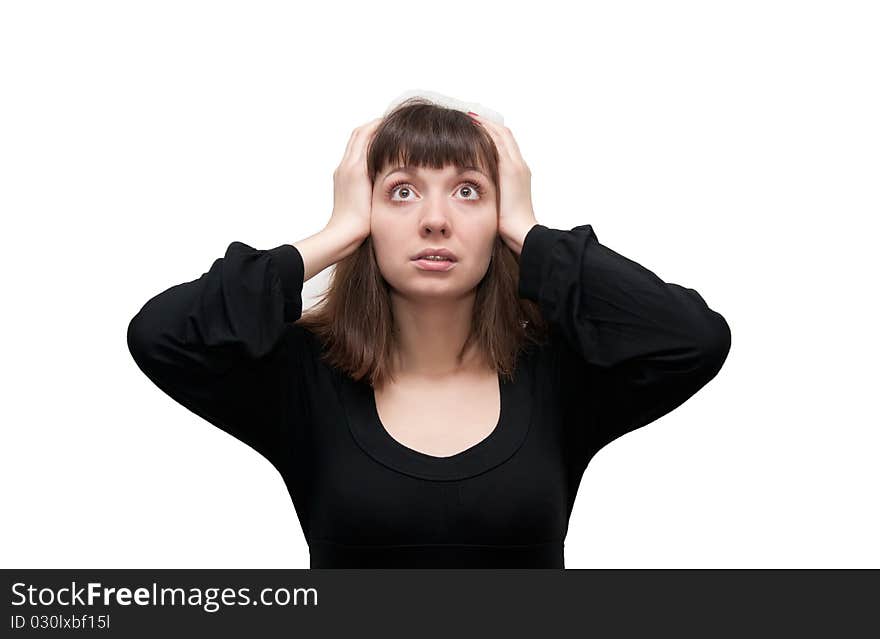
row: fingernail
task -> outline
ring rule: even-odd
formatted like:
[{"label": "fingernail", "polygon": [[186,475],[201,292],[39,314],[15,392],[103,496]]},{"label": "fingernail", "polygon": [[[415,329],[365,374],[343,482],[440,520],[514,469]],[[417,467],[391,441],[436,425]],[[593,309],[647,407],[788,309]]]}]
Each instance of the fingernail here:
[{"label": "fingernail", "polygon": [[478,116],[478,114],[470,111],[466,112],[470,115],[473,115]]}]

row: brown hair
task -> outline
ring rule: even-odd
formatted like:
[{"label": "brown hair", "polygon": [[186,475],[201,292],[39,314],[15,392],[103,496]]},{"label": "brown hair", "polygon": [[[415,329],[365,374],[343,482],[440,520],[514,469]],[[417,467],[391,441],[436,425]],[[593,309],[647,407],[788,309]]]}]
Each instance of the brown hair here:
[{"label": "brown hair", "polygon": [[[392,309],[389,286],[380,273],[373,248],[372,237],[368,237],[353,253],[336,263],[329,285],[318,302],[294,322],[315,334],[325,347],[321,359],[357,380],[366,379],[371,386],[381,385],[392,376],[390,365],[394,340]],[[388,164],[397,161],[401,165],[442,169],[450,164],[456,167],[476,166],[488,174],[498,190],[498,152],[490,135],[463,112],[435,104],[425,98],[415,97],[403,102],[387,115],[379,126],[367,150],[368,176],[374,185],[377,173]],[[460,363],[470,344],[475,342],[495,370],[511,380],[518,354],[531,342],[540,344],[546,336],[547,326],[534,302],[518,296],[519,258],[498,235],[487,273],[477,286],[470,334],[457,357]]]}]

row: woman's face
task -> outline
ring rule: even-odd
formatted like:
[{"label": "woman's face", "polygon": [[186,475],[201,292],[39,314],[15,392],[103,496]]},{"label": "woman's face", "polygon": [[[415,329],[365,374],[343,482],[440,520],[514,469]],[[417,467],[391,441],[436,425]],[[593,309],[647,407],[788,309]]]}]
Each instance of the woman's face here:
[{"label": "woman's face", "polygon": [[[447,166],[443,170],[415,167],[401,169],[393,165],[387,165],[377,175],[372,194],[371,237],[380,271],[393,290],[409,297],[453,298],[471,290],[481,281],[488,269],[498,229],[496,189],[489,176],[475,169],[462,170],[454,166]],[[445,248],[454,253],[456,260],[449,270],[443,271],[422,269],[412,258],[425,248]]]}]

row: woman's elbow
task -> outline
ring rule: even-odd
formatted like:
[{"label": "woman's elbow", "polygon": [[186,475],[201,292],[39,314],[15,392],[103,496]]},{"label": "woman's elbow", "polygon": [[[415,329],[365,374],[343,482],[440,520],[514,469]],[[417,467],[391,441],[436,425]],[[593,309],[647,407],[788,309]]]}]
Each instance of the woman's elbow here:
[{"label": "woman's elbow", "polygon": [[713,320],[709,324],[709,328],[705,330],[703,337],[699,346],[704,373],[711,379],[719,372],[727,358],[731,347],[731,329],[725,318],[713,310]]}]

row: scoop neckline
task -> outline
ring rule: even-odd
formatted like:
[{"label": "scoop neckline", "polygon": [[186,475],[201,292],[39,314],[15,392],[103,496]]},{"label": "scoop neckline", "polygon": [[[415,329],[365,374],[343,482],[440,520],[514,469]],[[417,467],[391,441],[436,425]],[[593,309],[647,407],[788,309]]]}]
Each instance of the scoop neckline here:
[{"label": "scoop neckline", "polygon": [[390,445],[404,449],[404,453],[426,458],[430,460],[438,459],[443,460],[452,460],[457,457],[461,456],[478,447],[491,444],[490,440],[497,436],[501,428],[504,417],[504,397],[503,380],[500,374],[496,373],[494,377],[498,386],[500,407],[498,418],[492,430],[484,438],[459,452],[452,455],[442,457],[416,450],[404,444],[392,436],[381,420],[375,395],[375,388],[371,387],[369,392],[371,419],[384,434]]},{"label": "scoop neckline", "polygon": [[365,381],[358,381],[346,376],[343,385],[343,402],[350,432],[359,446],[376,461],[396,471],[419,478],[433,480],[454,480],[467,478],[487,471],[509,459],[524,442],[531,420],[531,375],[527,366],[518,365],[511,381],[497,374],[500,396],[500,412],[495,428],[479,442],[451,456],[439,457],[410,448],[397,440],[386,430],[379,416],[373,387]]}]

